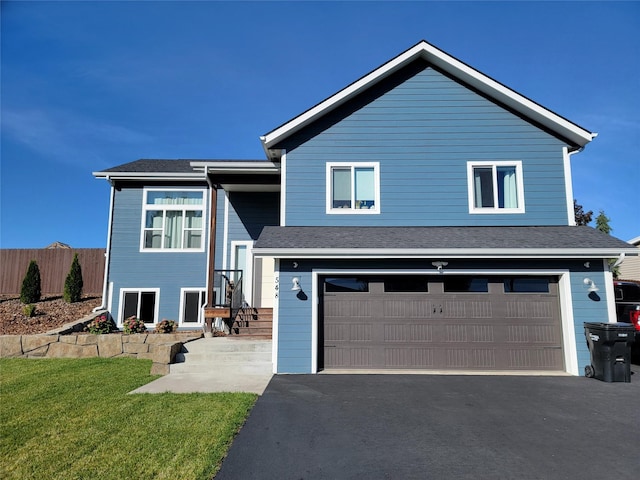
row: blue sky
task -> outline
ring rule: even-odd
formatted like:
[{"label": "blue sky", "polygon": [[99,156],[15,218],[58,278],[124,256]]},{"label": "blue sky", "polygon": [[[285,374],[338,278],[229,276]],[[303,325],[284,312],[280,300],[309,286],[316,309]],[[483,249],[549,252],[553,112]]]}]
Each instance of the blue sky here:
[{"label": "blue sky", "polygon": [[0,248],[40,248],[58,240],[77,248],[106,246],[109,199],[109,185],[90,173],[142,158],[264,159],[260,137],[423,39],[599,136],[572,160],[574,195],[587,210],[606,211],[615,236],[627,240],[640,235],[640,2],[21,2],[1,1],[1,89]]}]

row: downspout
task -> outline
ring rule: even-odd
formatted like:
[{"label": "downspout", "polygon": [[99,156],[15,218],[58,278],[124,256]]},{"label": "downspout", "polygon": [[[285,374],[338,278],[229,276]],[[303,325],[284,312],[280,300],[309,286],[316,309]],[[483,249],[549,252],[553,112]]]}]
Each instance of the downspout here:
[{"label": "downspout", "polygon": [[625,258],[625,253],[621,253],[618,258],[614,264],[610,266],[610,270],[612,271],[617,267],[624,262]]},{"label": "downspout", "polygon": [[578,150],[569,151],[568,147],[563,147],[563,158],[566,196],[568,221],[568,225],[575,226],[574,198],[573,193],[571,170],[571,166],[570,157],[575,154],[582,152],[585,148],[581,146]]},{"label": "downspout", "polygon": [[110,202],[108,223],[107,244],[105,255],[105,263],[103,283],[103,289],[101,305],[93,309],[92,312],[96,312],[107,309],[108,283],[108,279],[110,260],[112,228],[113,212],[115,192],[115,187],[112,179],[107,176],[107,181],[111,184]]}]

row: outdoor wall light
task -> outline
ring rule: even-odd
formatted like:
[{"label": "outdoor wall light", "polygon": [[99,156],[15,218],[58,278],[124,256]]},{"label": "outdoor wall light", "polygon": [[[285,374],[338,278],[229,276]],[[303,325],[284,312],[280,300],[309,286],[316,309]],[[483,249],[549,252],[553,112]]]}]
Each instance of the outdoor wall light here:
[{"label": "outdoor wall light", "polygon": [[436,267],[439,273],[443,273],[442,268],[448,265],[448,262],[439,261],[435,261],[431,264],[435,267]]},{"label": "outdoor wall light", "polygon": [[294,277],[293,279],[292,277],[292,286],[291,290],[294,291],[301,291],[300,279],[298,277]]},{"label": "outdoor wall light", "polygon": [[599,288],[596,286],[594,281],[589,278],[585,278],[583,281],[584,284],[589,286],[588,291],[590,293],[599,291]]}]

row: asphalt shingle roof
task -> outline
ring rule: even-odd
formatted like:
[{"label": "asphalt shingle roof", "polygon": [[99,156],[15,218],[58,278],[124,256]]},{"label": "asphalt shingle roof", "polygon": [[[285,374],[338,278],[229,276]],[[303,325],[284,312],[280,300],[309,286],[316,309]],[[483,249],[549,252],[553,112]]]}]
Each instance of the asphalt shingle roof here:
[{"label": "asphalt shingle roof", "polygon": [[[190,166],[191,162],[238,162],[239,160],[205,160],[183,159],[141,159],[103,170],[103,172],[136,173],[193,173],[196,171]],[[265,162],[265,160],[240,160],[246,162]]]},{"label": "asphalt shingle roof", "polygon": [[632,248],[628,243],[589,227],[575,226],[544,226],[468,227],[464,226],[448,227],[279,227],[267,226],[263,230],[254,248],[277,249],[459,249],[585,249],[615,249],[628,250]]}]

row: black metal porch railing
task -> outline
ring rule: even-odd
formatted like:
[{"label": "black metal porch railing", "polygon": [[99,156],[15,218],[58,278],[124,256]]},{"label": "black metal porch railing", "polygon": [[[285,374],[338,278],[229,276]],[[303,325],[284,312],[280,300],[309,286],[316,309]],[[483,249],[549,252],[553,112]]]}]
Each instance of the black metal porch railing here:
[{"label": "black metal porch railing", "polygon": [[242,309],[244,302],[242,284],[243,270],[215,270],[213,278],[213,299],[209,306],[216,308],[228,309],[229,315],[223,319],[228,328],[230,333],[233,333],[233,324],[238,313]]}]

